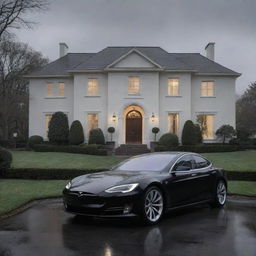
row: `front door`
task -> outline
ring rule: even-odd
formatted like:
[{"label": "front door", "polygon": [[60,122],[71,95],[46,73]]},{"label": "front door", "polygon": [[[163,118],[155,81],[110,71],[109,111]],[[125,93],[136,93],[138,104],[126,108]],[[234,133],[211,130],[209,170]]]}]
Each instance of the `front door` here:
[{"label": "front door", "polygon": [[141,144],[142,142],[142,116],[140,112],[136,110],[132,110],[126,114],[126,143],[129,144]]}]

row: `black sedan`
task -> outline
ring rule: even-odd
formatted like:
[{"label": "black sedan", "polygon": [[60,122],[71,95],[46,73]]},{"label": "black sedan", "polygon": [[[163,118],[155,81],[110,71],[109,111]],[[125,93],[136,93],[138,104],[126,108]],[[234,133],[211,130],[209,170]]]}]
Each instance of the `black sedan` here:
[{"label": "black sedan", "polygon": [[108,171],[85,175],[77,177],[69,182],[63,192],[64,203],[65,209],[69,212],[80,215],[104,217],[140,217],[145,223],[150,224],[157,223],[161,218],[163,214],[169,210],[208,202],[212,205],[221,207],[226,203],[227,188],[227,184],[223,170],[215,167],[205,158],[198,154],[193,153],[175,152],[146,154],[134,157],[124,161]]}]

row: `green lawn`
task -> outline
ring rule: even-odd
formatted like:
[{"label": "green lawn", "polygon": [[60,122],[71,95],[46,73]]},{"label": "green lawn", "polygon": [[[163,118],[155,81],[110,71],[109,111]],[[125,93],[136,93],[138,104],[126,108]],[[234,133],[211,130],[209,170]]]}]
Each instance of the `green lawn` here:
[{"label": "green lawn", "polygon": [[[0,180],[0,215],[8,212],[22,205],[31,200],[36,199],[58,196],[61,196],[63,189],[67,182],[68,181],[62,180],[26,180],[16,180],[14,179],[10,180]],[[233,194],[256,196],[256,182],[232,181],[230,181],[228,191]]]},{"label": "green lawn", "polygon": [[236,151],[238,152],[233,152],[213,153],[208,153],[202,154],[212,162],[213,162],[214,166],[223,168],[228,171],[251,171],[255,172],[256,170],[256,151]]},{"label": "green lawn", "polygon": [[256,182],[248,181],[229,181],[228,184],[228,192],[234,194],[243,195],[252,196],[256,196]]},{"label": "green lawn", "polygon": [[12,151],[13,156],[13,160],[12,167],[15,168],[42,168],[71,169],[106,169],[120,162],[124,158],[120,158],[111,156],[97,156],[81,154],[62,153],[56,152],[43,152],[21,151]]},{"label": "green lawn", "polygon": [[44,198],[48,197],[61,196],[62,191],[67,182],[68,181],[62,180],[46,180],[48,181],[43,180],[37,181],[39,180],[18,180],[12,179],[14,180],[0,180],[0,215],[8,212],[18,207],[31,200],[36,199]]}]

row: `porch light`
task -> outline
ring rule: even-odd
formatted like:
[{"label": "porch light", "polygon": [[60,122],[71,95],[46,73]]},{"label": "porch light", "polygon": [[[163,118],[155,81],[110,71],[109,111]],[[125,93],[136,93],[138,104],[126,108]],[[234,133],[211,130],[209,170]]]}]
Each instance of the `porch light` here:
[{"label": "porch light", "polygon": [[115,122],[116,121],[116,117],[115,112],[112,117],[112,121]]},{"label": "porch light", "polygon": [[17,132],[14,132],[13,135],[14,138],[17,138],[18,134]]},{"label": "porch light", "polygon": [[155,120],[155,116],[154,113],[152,113],[151,118],[152,122],[156,121]]}]

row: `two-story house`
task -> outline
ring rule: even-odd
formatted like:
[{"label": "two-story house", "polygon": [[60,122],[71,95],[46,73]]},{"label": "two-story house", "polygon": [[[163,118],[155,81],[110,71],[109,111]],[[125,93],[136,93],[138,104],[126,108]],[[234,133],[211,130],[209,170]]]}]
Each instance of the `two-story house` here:
[{"label": "two-story house", "polygon": [[149,144],[154,138],[152,127],[160,127],[159,136],[164,133],[169,132],[177,134],[180,138],[184,123],[188,120],[201,123],[204,127],[203,137],[205,142],[215,141],[215,132],[222,124],[229,124],[235,127],[235,88],[236,78],[241,75],[219,64],[214,61],[214,43],[209,43],[206,47],[206,58],[198,53],[169,53],[159,47],[108,47],[97,53],[68,53],[68,46],[64,43],[60,43],[60,58],[52,62],[40,70],[29,75],[30,82],[29,135],[40,135],[46,138],[49,122],[53,113],[57,111],[62,111],[67,114],[70,125],[73,120],[81,120],[87,140],[90,129],[100,127],[108,139],[107,127],[115,127],[115,132],[113,136],[116,146],[122,144]]}]

